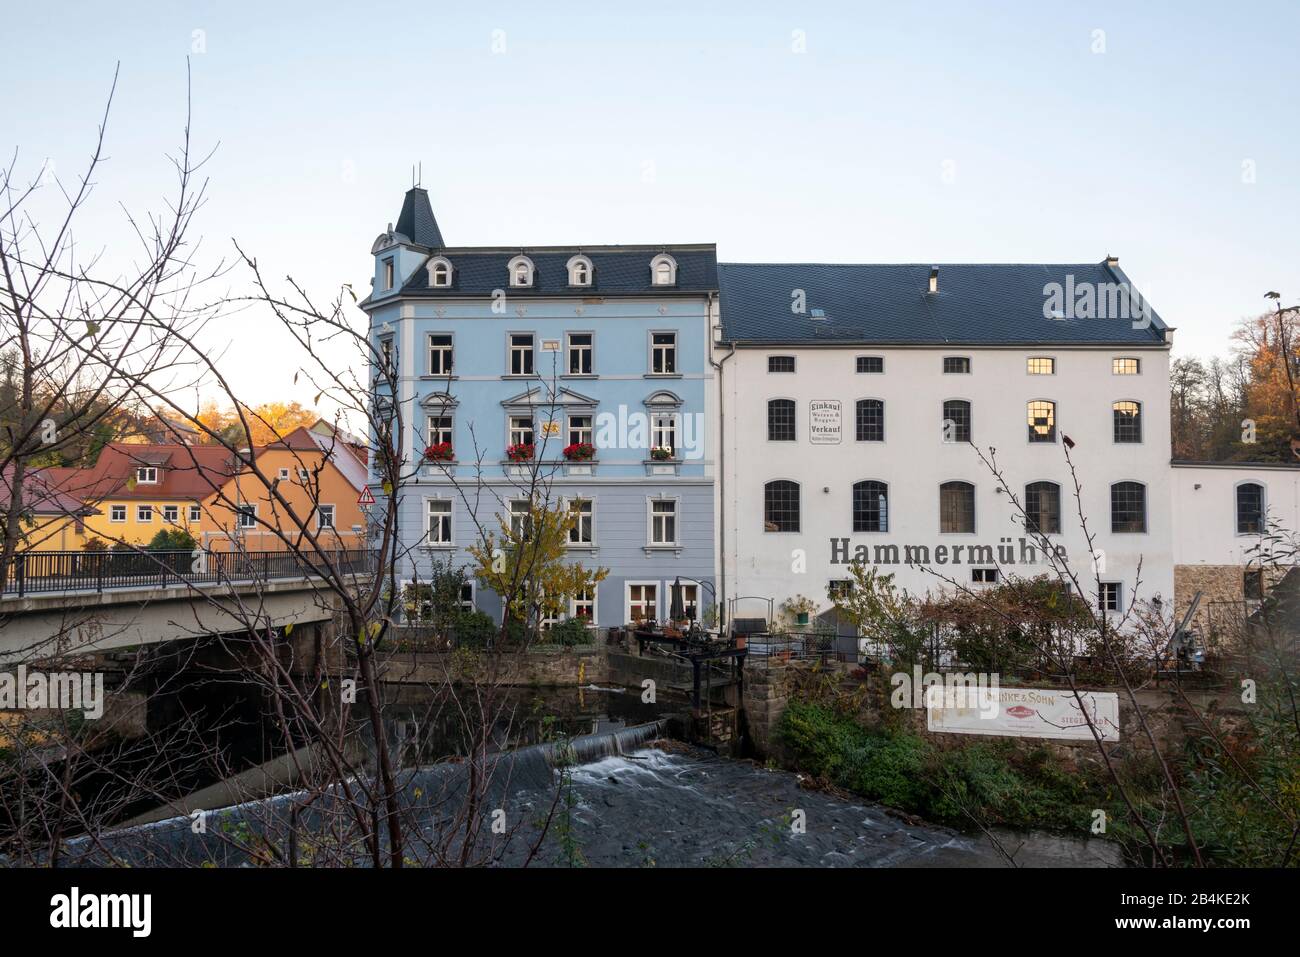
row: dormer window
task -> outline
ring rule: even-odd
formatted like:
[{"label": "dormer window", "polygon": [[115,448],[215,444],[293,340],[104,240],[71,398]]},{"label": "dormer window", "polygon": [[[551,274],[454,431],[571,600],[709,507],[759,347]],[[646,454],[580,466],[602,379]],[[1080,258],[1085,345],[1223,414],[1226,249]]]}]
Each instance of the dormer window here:
[{"label": "dormer window", "polygon": [[156,467],[149,467],[138,467],[136,470],[136,480],[137,484],[158,484],[158,471]]},{"label": "dormer window", "polygon": [[534,283],[534,265],[528,257],[520,255],[514,258],[508,264],[509,280],[511,287],[531,287]]},{"label": "dormer window", "polygon": [[667,254],[660,254],[650,261],[652,284],[656,286],[675,286],[677,282],[677,264],[674,258]]},{"label": "dormer window", "polygon": [[394,259],[390,257],[383,260],[384,289],[388,290],[393,288],[395,279],[395,266]]},{"label": "dormer window", "polygon": [[430,262],[428,267],[429,273],[429,284],[431,288],[450,288],[452,281],[453,269],[451,263],[443,257],[434,257]]},{"label": "dormer window", "polygon": [[567,263],[569,285],[575,287],[586,287],[591,285],[594,270],[591,262],[586,256],[578,255],[571,258]]}]

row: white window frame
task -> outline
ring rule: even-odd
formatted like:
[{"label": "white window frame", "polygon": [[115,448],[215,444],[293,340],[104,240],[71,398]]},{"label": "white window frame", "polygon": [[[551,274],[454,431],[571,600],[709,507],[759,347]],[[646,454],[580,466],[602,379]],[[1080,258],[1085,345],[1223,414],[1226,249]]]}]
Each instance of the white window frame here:
[{"label": "white window frame", "polygon": [[[426,414],[426,428],[425,437],[426,445],[431,446],[445,442],[451,443],[454,450],[454,415],[448,408],[441,412]],[[447,426],[443,427],[434,425],[435,420],[447,419]]]},{"label": "white window frame", "polygon": [[[514,288],[532,288],[535,283],[535,267],[533,262],[527,255],[519,255],[512,258],[507,264],[509,285]],[[519,270],[523,269],[522,278]]]},{"label": "white window frame", "polygon": [[[680,497],[663,495],[647,496],[647,533],[646,540],[648,548],[681,548],[680,535]],[[672,503],[672,514],[673,539],[669,541],[655,541],[655,522],[656,514],[664,518],[667,514],[663,512],[656,513],[654,505]]]},{"label": "white window frame", "polygon": [[[432,496],[424,499],[423,519],[424,533],[423,540],[426,547],[439,548],[455,547],[455,524],[454,520],[455,510],[454,502],[451,498]],[[440,523],[444,518],[446,522],[447,535],[445,540],[440,531],[438,539],[431,538],[431,520],[434,514],[432,507],[435,504],[446,507],[444,512],[440,507],[439,514]]]},{"label": "white window frame", "polygon": [[[583,442],[594,445],[594,416],[589,411],[578,414],[568,414],[566,418],[566,434],[567,444],[578,444]],[[588,423],[586,427],[575,427],[574,419],[586,419]],[[573,442],[575,430],[579,433],[578,442]]]},{"label": "white window frame", "polygon": [[[677,272],[678,266],[675,258],[666,253],[661,253],[653,258],[650,263],[650,269],[651,285],[658,287],[674,287],[677,283]],[[666,270],[660,268],[666,266]]]},{"label": "white window frame", "polygon": [[136,469],[136,484],[146,484],[155,485],[159,482],[157,466],[138,466]]},{"label": "white window frame", "polygon": [[[654,604],[654,617],[641,620],[659,622],[660,618],[662,595],[662,582],[655,580],[626,580],[624,584],[624,621],[630,623],[636,621],[632,614],[632,587],[639,587],[643,589],[647,587],[655,587]],[[643,592],[643,599],[639,604],[646,605]]]},{"label": "white window frame", "polygon": [[595,501],[591,496],[574,496],[565,501],[565,507],[571,509],[579,503],[585,504],[587,508],[586,517],[588,518],[589,532],[587,541],[574,541],[572,534],[580,529],[583,515],[579,513],[578,520],[569,532],[567,547],[571,549],[594,549],[596,544]]},{"label": "white window frame", "polygon": [[[256,503],[244,503],[236,507],[236,527],[242,529],[251,529],[257,527],[257,517],[258,507]],[[245,519],[250,519],[246,523]]]},{"label": "white window frame", "polygon": [[[565,332],[565,339],[564,376],[592,376],[596,374],[594,359],[594,349],[595,335],[594,331],[582,330],[574,330]],[[575,352],[585,352],[587,355],[589,371],[585,372],[572,372],[572,359]],[[590,341],[584,345],[574,345],[571,338],[575,335],[583,335],[588,336]]]},{"label": "white window frame", "polygon": [[[136,524],[152,524],[155,507],[151,504],[137,504]],[[147,514],[148,517],[143,517]]]},{"label": "white window frame", "polygon": [[[590,591],[592,597],[589,603],[591,607],[591,613],[587,620],[588,624],[593,627],[597,625],[598,619],[599,588],[597,584],[594,584],[585,591]],[[579,603],[576,594],[570,596],[568,614],[568,618],[577,618],[578,605]]]},{"label": "white window frame", "polygon": [[[318,531],[328,528],[333,529],[337,531],[336,519],[337,515],[337,507],[332,503],[318,503],[316,508],[317,528]],[[322,523],[323,514],[322,509],[329,509],[330,522],[327,524]]]},{"label": "white window frame", "polygon": [[198,504],[191,504],[188,508],[188,521],[191,523],[200,522],[202,518],[202,506]]},{"label": "white window frame", "polygon": [[291,472],[289,467],[282,467],[278,469],[278,479],[281,481],[288,481],[290,478]]},{"label": "white window frame", "polygon": [[172,504],[162,505],[162,523],[174,525],[179,524],[179,506]]},{"label": "white window frame", "polygon": [[441,256],[435,256],[428,262],[428,285],[432,288],[438,288],[443,289],[451,287],[454,273],[454,268],[451,261]]},{"label": "white window frame", "polygon": [[[455,340],[454,333],[447,331],[433,331],[426,334],[426,374],[430,376],[445,377],[451,375],[453,370]],[[434,346],[434,336],[445,337],[449,340],[445,345]],[[435,371],[434,362],[435,349],[439,355],[439,363],[440,369]]]},{"label": "white window frame", "polygon": [[671,450],[673,458],[677,458],[677,440],[679,412],[674,411],[652,411],[650,415],[651,427],[651,447],[665,447]]},{"label": "white window frame", "polygon": [[[532,332],[507,332],[507,376],[514,377],[531,377],[537,375],[537,341],[536,334]],[[523,359],[526,355],[531,371],[514,371],[516,352],[521,357],[519,365],[521,369],[525,366]],[[515,336],[528,338],[528,346],[515,345]]]},{"label": "white window frame", "polygon": [[[648,343],[650,352],[649,357],[649,376],[680,377],[679,349],[680,339],[677,330],[662,329],[650,331]],[[667,371],[668,362],[663,362],[663,370],[656,370],[657,360],[661,355],[666,359],[671,352],[673,371]],[[672,335],[672,344],[657,344],[654,338],[658,335]]]},{"label": "white window frame", "polygon": [[[508,438],[507,445],[530,444],[537,445],[537,423],[535,415],[511,415],[507,417]],[[527,432],[531,435],[530,442],[523,442],[522,435],[524,427],[516,426],[516,422],[528,420]],[[521,436],[517,441],[516,436],[517,431]]]},{"label": "white window frame", "polygon": [[[127,522],[128,512],[128,506],[125,504],[111,504],[109,508],[110,523],[117,524],[122,524]],[[121,518],[114,517],[120,509]]]},{"label": "white window frame", "polygon": [[[470,613],[477,610],[476,600],[477,596],[476,583],[473,579],[465,581],[462,585],[462,595],[458,595],[457,604],[459,609],[463,612]],[[463,596],[463,589],[468,588],[471,592],[467,603]]]},{"label": "white window frame", "polygon": [[[507,510],[508,524],[511,531],[511,535],[517,538],[526,538],[531,537],[531,518],[532,504],[529,499],[511,499],[506,502]],[[516,521],[520,521],[524,524],[516,526]],[[522,510],[516,508],[522,505]]]},{"label": "white window frame", "polygon": [[[1123,581],[1099,581],[1098,610],[1108,614],[1115,614],[1122,613],[1124,608],[1123,597]],[[1107,591],[1108,587],[1113,587],[1115,598],[1115,608],[1107,607]]]},{"label": "white window frame", "polygon": [[[594,282],[594,267],[591,260],[587,256],[579,254],[570,258],[566,265],[569,286],[577,288],[589,288]],[[585,277],[579,275],[579,269],[585,270]]]}]

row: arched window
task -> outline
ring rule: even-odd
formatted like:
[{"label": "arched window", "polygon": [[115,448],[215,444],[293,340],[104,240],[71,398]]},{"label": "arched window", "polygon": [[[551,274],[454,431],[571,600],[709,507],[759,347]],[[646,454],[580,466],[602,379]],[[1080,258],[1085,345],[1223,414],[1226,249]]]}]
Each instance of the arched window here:
[{"label": "arched window", "polygon": [[534,283],[534,266],[531,260],[526,256],[521,255],[513,258],[508,264],[509,284],[513,287],[531,287]]},{"label": "arched window", "polygon": [[940,533],[973,533],[975,529],[975,490],[972,484],[958,481],[943,483],[940,487]]},{"label": "arched window", "polygon": [[1140,533],[1146,531],[1146,509],[1145,486],[1137,482],[1128,481],[1112,484],[1111,489],[1111,519],[1112,532],[1127,533]]},{"label": "arched window", "polygon": [[1260,534],[1264,531],[1265,490],[1262,484],[1251,482],[1245,482],[1236,486],[1235,492],[1236,506],[1236,529],[1238,534]]},{"label": "arched window", "polygon": [[800,528],[800,487],[798,483],[786,480],[777,480],[764,484],[764,530],[770,532],[798,532]]},{"label": "arched window", "polygon": [[884,401],[873,399],[857,400],[856,407],[856,441],[884,442]]},{"label": "arched window", "polygon": [[942,411],[943,417],[943,441],[948,442],[972,442],[972,415],[971,402],[964,400],[948,400],[943,403]]},{"label": "arched window", "polygon": [[853,509],[852,516],[854,532],[888,532],[888,487],[886,483],[873,480],[856,482],[853,486]]},{"label": "arched window", "polygon": [[1140,443],[1142,439],[1142,427],[1141,404],[1135,401],[1126,400],[1113,403],[1113,442],[1118,443]]},{"label": "arched window", "polygon": [[1061,529],[1060,498],[1060,486],[1047,480],[1027,484],[1025,491],[1025,499],[1026,527],[1029,532],[1043,534],[1059,534]]},{"label": "arched window", "polygon": [[569,285],[575,287],[586,287],[592,284],[594,272],[591,260],[583,255],[578,255],[571,258],[567,265]]},{"label": "arched window", "polygon": [[1034,400],[1029,402],[1027,407],[1028,441],[1032,443],[1054,443],[1056,439],[1056,426],[1055,403],[1049,400]]},{"label": "arched window", "polygon": [[656,286],[675,286],[677,281],[677,263],[673,257],[665,253],[654,257],[651,262],[651,276],[652,284]]},{"label": "arched window", "polygon": [[768,402],[768,441],[796,441],[795,413],[796,406],[794,400],[784,399],[773,399]]},{"label": "arched window", "polygon": [[442,257],[435,257],[430,260],[428,267],[429,273],[429,286],[435,288],[449,288],[452,284],[453,268],[449,260]]}]

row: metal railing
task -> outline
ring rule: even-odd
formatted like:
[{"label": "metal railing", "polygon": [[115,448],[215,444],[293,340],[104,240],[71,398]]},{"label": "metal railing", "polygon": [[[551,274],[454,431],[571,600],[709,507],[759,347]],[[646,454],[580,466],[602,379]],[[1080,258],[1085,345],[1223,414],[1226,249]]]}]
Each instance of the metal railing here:
[{"label": "metal railing", "polygon": [[[10,561],[2,594],[6,597],[69,592],[97,592],[118,588],[160,588],[188,585],[228,584],[320,577],[328,574],[328,564],[324,555],[281,551],[255,552],[153,551],[145,549],[124,550],[27,552],[16,555]],[[375,566],[374,550],[341,550],[328,554],[328,561],[342,575],[362,575]]]}]

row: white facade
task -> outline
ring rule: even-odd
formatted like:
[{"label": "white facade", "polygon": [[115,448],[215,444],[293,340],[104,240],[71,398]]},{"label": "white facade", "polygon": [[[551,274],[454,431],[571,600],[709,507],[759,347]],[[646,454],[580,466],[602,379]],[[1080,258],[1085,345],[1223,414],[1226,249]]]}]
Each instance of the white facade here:
[{"label": "white facade", "polygon": [[1180,566],[1246,565],[1253,557],[1255,565],[1260,561],[1253,550],[1262,544],[1257,522],[1251,522],[1253,497],[1244,494],[1239,507],[1239,489],[1248,484],[1262,487],[1263,508],[1269,522],[1276,522],[1284,536],[1300,534],[1300,470],[1294,466],[1226,463],[1209,464],[1175,463],[1171,469],[1174,534],[1174,563]]},{"label": "white facade", "polygon": [[[743,346],[732,351],[725,343],[714,351],[721,365],[722,411],[725,427],[718,509],[725,589],[727,596],[765,596],[780,602],[801,594],[828,608],[827,584],[847,578],[847,566],[832,561],[846,553],[831,544],[846,539],[848,558],[865,552],[911,594],[951,589],[941,578],[905,564],[905,546],[925,546],[936,569],[969,586],[973,568],[1001,567],[1001,577],[1041,575],[1049,566],[1022,564],[1021,540],[1031,543],[1013,506],[970,444],[943,440],[943,402],[958,399],[971,403],[972,441],[987,455],[990,445],[1007,483],[1023,501],[1026,483],[1048,481],[1060,485],[1060,533],[1053,535],[1085,582],[1091,579],[1091,559],[1079,521],[1061,437],[1068,434],[1082,490],[1082,504],[1104,565],[1103,580],[1121,583],[1122,601],[1127,605],[1142,573],[1138,599],[1173,598],[1173,562],[1167,345],[1035,349],[950,347]],[[853,532],[853,485],[866,479],[887,483],[888,532]],[[975,532],[947,533],[940,531],[940,485],[955,480],[975,486]],[[1146,489],[1146,531],[1120,533],[1111,531],[1111,485],[1139,481]],[[793,481],[799,488],[799,531],[771,531],[765,523],[765,484],[777,480]],[[1114,441],[1112,403],[1126,400],[1141,402],[1142,441],[1123,445]],[[864,398],[884,401],[884,441],[857,441],[855,404]],[[1056,442],[1029,443],[1027,406],[1032,399],[1055,402]],[[772,399],[794,400],[795,441],[769,441],[767,404]],[[810,408],[821,402],[839,402],[840,432],[810,435]],[[1015,564],[987,560],[970,546],[1011,546]],[[1114,375],[1113,358],[1140,358],[1139,375]],[[969,357],[970,373],[944,373],[944,357]],[[770,356],[793,356],[795,372],[769,372]],[[858,356],[882,357],[883,372],[857,372]],[[1053,358],[1053,374],[1029,374],[1029,358]],[[898,546],[898,563],[879,563],[876,546]]]}]

